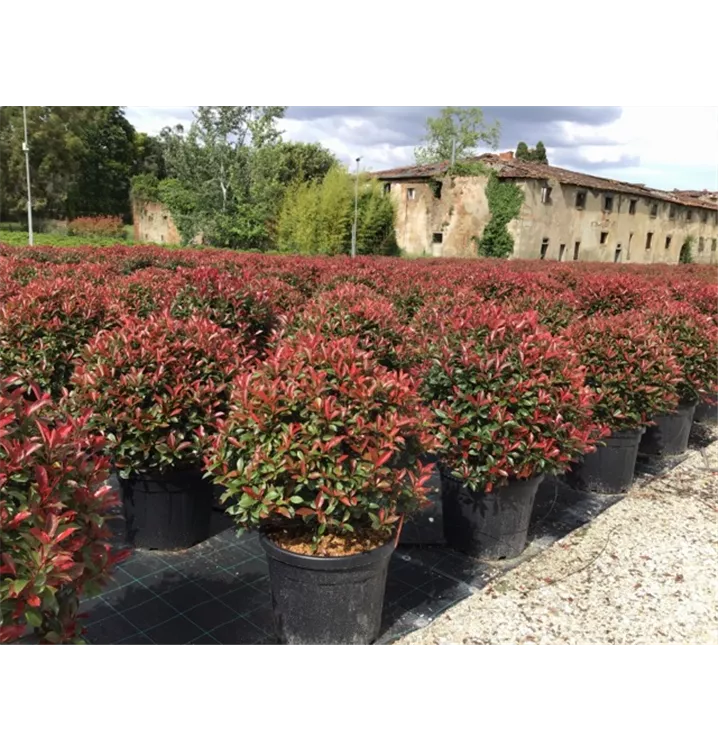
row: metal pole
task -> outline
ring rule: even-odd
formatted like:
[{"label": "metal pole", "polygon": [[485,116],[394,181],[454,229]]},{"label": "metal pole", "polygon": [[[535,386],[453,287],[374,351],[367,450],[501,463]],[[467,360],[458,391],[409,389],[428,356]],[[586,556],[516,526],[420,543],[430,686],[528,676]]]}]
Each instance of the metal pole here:
[{"label": "metal pole", "polygon": [[359,168],[361,157],[357,157],[356,162],[355,189],[355,201],[354,220],[352,234],[351,257],[356,258],[357,240],[358,212],[358,190]]},{"label": "metal pole", "polygon": [[452,138],[452,149],[451,166],[455,166],[456,152],[456,138]]},{"label": "metal pole", "polygon": [[25,155],[26,169],[27,191],[27,206],[28,222],[29,246],[33,246],[33,232],[32,213],[31,190],[30,174],[29,151],[27,128],[26,108],[24,105],[23,108],[24,140],[22,146]]}]

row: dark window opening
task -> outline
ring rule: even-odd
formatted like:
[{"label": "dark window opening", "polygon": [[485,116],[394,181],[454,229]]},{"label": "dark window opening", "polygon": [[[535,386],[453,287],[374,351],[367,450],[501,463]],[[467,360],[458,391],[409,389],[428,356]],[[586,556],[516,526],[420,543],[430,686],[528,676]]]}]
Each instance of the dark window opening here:
[{"label": "dark window opening", "polygon": [[384,193],[386,194],[391,192],[391,183],[385,183],[384,186]]},{"label": "dark window opening", "polygon": [[711,247],[711,251],[715,253],[718,247],[718,240],[716,239],[712,239]]},{"label": "dark window opening", "polygon": [[669,209],[669,219],[675,219],[677,210],[675,205],[671,205]]},{"label": "dark window opening", "polygon": [[672,238],[669,234],[669,236],[666,236],[665,243],[665,249],[669,249],[671,245],[671,242]]},{"label": "dark window opening", "polygon": [[577,209],[584,209],[586,204],[586,192],[578,192],[576,195],[575,205]]},{"label": "dark window opening", "polygon": [[708,219],[707,212],[703,211],[705,212],[702,212],[701,219],[702,223],[707,223],[707,217]]},{"label": "dark window opening", "polygon": [[653,235],[653,233],[648,232],[650,233],[647,233],[646,246],[646,250],[651,249],[652,245]]},{"label": "dark window opening", "polygon": [[690,222],[691,220],[692,222],[692,210],[687,210],[686,215],[686,220]]},{"label": "dark window opening", "polygon": [[575,242],[574,248],[573,259],[575,261],[579,260],[580,242]]},{"label": "dark window opening", "polygon": [[566,245],[561,243],[559,251],[559,261],[563,261],[565,253]]},{"label": "dark window opening", "polygon": [[541,198],[542,203],[546,204],[550,203],[552,188],[548,187],[542,187]]},{"label": "dark window opening", "polygon": [[407,192],[407,196],[408,200],[414,200],[415,198],[416,193],[415,192],[415,188],[408,188]]},{"label": "dark window opening", "polygon": [[435,244],[439,244],[443,243],[443,233],[433,233],[432,238],[432,242]]},{"label": "dark window opening", "polygon": [[621,244],[618,244],[616,248],[614,258],[614,262],[620,262],[622,253],[622,248]]},{"label": "dark window opening", "polygon": [[656,218],[658,214],[658,204],[654,202],[651,206],[650,215],[651,218]]},{"label": "dark window opening", "polygon": [[600,237],[600,243],[601,245],[605,245],[607,241],[608,237],[608,232],[601,232]]},{"label": "dark window opening", "polygon": [[613,212],[613,203],[614,201],[613,196],[604,196],[604,200],[603,204],[605,212]]},{"label": "dark window opening", "polygon": [[540,256],[541,260],[545,259],[548,250],[549,244],[549,238],[543,238],[541,247]]},{"label": "dark window opening", "polygon": [[637,201],[636,199],[631,199],[629,205],[629,214],[631,215],[635,215],[636,211]]}]

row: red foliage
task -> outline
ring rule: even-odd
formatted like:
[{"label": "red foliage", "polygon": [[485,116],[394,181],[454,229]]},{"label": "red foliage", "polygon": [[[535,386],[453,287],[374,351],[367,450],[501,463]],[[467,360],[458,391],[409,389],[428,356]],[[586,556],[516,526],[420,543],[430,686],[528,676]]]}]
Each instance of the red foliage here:
[{"label": "red foliage", "polygon": [[77,217],[68,223],[68,235],[91,237],[113,237],[122,238],[124,235],[124,227],[122,217],[118,216],[93,216],[89,217]]},{"label": "red foliage", "polygon": [[305,335],[281,342],[255,370],[238,376],[234,382],[232,406],[228,419],[221,424],[208,466],[226,490],[224,498],[237,521],[246,528],[293,522],[312,531],[316,540],[326,532],[344,534],[367,528],[391,530],[398,522],[401,514],[413,510],[424,498],[430,468],[422,464],[420,457],[435,447],[430,414],[421,402],[416,381],[406,374],[387,371],[359,346],[358,338],[327,339],[320,335]]},{"label": "red foliage", "polygon": [[233,331],[221,328],[205,318],[194,316],[185,321],[174,319],[165,312],[144,319],[125,317],[116,329],[100,331],[84,349],[72,379],[73,390],[67,404],[75,411],[92,408],[91,426],[106,438],[115,464],[123,477],[139,473],[201,466],[205,438],[212,430],[216,419],[224,413],[228,399],[228,386],[232,379],[252,362],[252,339],[246,327],[236,323]]},{"label": "red foliage", "polygon": [[0,642],[14,641],[26,632],[28,626],[35,628],[42,641],[56,643],[76,640],[82,633],[77,618],[78,597],[82,594],[95,594],[106,581],[112,566],[124,556],[111,551],[105,515],[118,501],[107,484],[110,463],[101,454],[105,441],[89,432],[87,413],[75,419],[57,414],[48,396],[36,391],[29,400],[21,381],[11,378],[0,382],[0,556],[0,610],[2,617]]}]

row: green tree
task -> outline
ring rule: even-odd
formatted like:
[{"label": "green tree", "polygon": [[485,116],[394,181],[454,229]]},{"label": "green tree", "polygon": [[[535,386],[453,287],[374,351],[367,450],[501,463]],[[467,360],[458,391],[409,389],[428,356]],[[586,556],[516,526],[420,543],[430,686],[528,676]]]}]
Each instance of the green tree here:
[{"label": "green tree", "polygon": [[[310,255],[320,254],[327,255],[349,254],[354,213],[354,177],[341,167],[332,168],[321,182],[294,183],[287,191],[278,220],[278,246],[281,251]],[[394,229],[394,208],[391,200],[376,181],[362,174],[359,189],[359,217],[357,229],[357,253],[364,255],[376,254],[387,255],[398,255]]]},{"label": "green tree", "polygon": [[528,147],[526,143],[522,141],[518,143],[515,154],[515,158],[526,161],[531,161],[531,154]]},{"label": "green tree", "polygon": [[538,141],[535,148],[532,152],[532,161],[538,163],[547,165],[549,164],[547,156],[545,147],[542,141]]},{"label": "green tree", "polygon": [[497,122],[490,126],[485,123],[482,110],[478,107],[444,107],[437,118],[428,117],[426,124],[426,133],[422,145],[415,150],[416,164],[427,164],[451,159],[455,143],[455,157],[457,161],[474,155],[481,142],[495,150],[498,146],[501,125]]},{"label": "green tree", "polygon": [[[138,157],[138,135],[125,117],[122,107],[27,107],[29,153],[34,214],[39,218],[73,218],[78,215],[115,214],[128,215],[130,176],[144,169],[142,157]],[[26,208],[26,185],[22,107],[1,107],[0,112],[0,219],[24,219]]]},{"label": "green tree", "polygon": [[[268,245],[270,233],[267,222],[270,215],[273,191],[268,183],[266,150],[279,144],[281,135],[276,125],[286,108],[246,106],[235,107],[207,106],[198,108],[189,131],[185,134],[181,127],[163,129],[161,134],[168,173],[176,182],[167,194],[170,199],[177,198],[178,204],[167,204],[174,218],[182,212],[182,221],[191,237],[201,231],[207,243],[238,248],[261,248]],[[192,215],[184,214],[191,207]]]}]

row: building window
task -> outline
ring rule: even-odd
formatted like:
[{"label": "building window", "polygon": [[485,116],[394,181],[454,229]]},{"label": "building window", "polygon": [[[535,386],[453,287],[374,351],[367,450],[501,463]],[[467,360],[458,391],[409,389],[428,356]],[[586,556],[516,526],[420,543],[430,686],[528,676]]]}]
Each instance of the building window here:
[{"label": "building window", "polygon": [[658,214],[658,204],[654,202],[651,206],[650,215],[651,218],[656,218]]},{"label": "building window", "polygon": [[613,196],[604,196],[603,207],[604,212],[613,212],[613,202],[614,201]]},{"label": "building window", "polygon": [[407,191],[407,196],[408,200],[415,200],[416,194],[415,188],[408,188]]},{"label": "building window", "polygon": [[433,233],[432,238],[432,242],[435,244],[442,244],[443,242],[443,233]]},{"label": "building window", "polygon": [[692,210],[688,209],[686,213],[686,221],[690,222],[691,220],[692,222]]},{"label": "building window", "polygon": [[566,245],[561,243],[559,251],[559,261],[563,261],[565,253]]},{"label": "building window", "polygon": [[586,192],[578,192],[576,195],[575,204],[576,208],[581,210],[585,208],[586,204]]},{"label": "building window", "polygon": [[703,211],[701,217],[702,224],[703,223],[707,223],[708,215],[707,217],[707,212]]},{"label": "building window", "polygon": [[675,204],[671,204],[669,208],[669,219],[675,219],[677,210]]},{"label": "building window", "polygon": [[650,250],[652,246],[653,234],[653,233],[648,232],[650,233],[647,233],[646,246],[646,250]]},{"label": "building window", "polygon": [[600,237],[600,244],[604,246],[607,242],[608,236],[608,232],[601,232]]},{"label": "building window", "polygon": [[699,238],[698,247],[698,252],[701,253],[704,251],[705,244],[705,240],[704,236]]},{"label": "building window", "polygon": [[549,244],[549,238],[543,238],[541,247],[540,256],[541,260],[544,260],[546,256],[548,250]]},{"label": "building window", "polygon": [[580,242],[575,242],[574,248],[573,259],[576,262],[579,258],[580,246]]},{"label": "building window", "polygon": [[391,183],[385,183],[384,186],[384,193],[387,194],[391,192]]},{"label": "building window", "polygon": [[711,250],[712,252],[716,252],[716,251],[718,247],[718,240],[716,239],[712,239]]},{"label": "building window", "polygon": [[541,201],[544,205],[550,203],[552,188],[548,187],[543,187],[541,193]]},{"label": "building window", "polygon": [[665,239],[665,248],[666,250],[670,248],[671,244],[672,237],[669,234]]},{"label": "building window", "polygon": [[621,259],[622,251],[622,247],[620,243],[619,243],[616,248],[614,258],[614,262],[618,263]]},{"label": "building window", "polygon": [[631,215],[635,215],[636,211],[637,201],[636,199],[631,199],[629,205],[629,214]]}]

